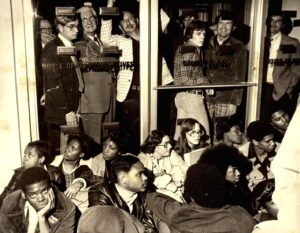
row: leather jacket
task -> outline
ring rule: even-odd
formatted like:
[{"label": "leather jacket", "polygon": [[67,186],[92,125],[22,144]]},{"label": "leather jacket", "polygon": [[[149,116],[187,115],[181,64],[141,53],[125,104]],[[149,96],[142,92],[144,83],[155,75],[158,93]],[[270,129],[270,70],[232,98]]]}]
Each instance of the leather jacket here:
[{"label": "leather jacket", "polygon": [[[126,211],[130,214],[130,211],[125,201],[121,197],[117,191],[114,184],[98,183],[90,188],[88,193],[89,207],[100,205],[108,205],[117,207]],[[139,193],[136,199],[133,203],[133,210],[131,214],[140,220],[144,224],[146,231],[144,232],[157,232],[156,228],[157,224],[157,218],[153,217],[153,213],[147,208],[145,200],[146,198],[146,193]]]}]

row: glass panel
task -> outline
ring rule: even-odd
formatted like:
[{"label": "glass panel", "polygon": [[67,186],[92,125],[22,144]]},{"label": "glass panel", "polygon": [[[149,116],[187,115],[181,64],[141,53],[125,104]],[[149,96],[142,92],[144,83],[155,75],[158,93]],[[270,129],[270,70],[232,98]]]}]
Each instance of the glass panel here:
[{"label": "glass panel", "polygon": [[[92,138],[96,143],[101,144],[103,139],[107,136],[109,131],[113,131],[119,127],[118,120],[123,124],[136,124],[123,126],[135,137],[129,139],[135,143],[135,149],[139,148],[139,38],[129,39],[140,35],[131,35],[131,31],[138,32],[138,18],[139,12],[138,3],[134,1],[128,5],[123,4],[115,5],[101,1],[86,2],[66,0],[45,2],[32,0],[35,11],[34,26],[36,38],[35,43],[37,83],[39,124],[40,138],[50,142],[53,150],[52,154],[60,154],[63,150],[62,146],[66,145],[66,134],[82,131]],[[124,98],[134,100],[132,105],[125,107]],[[118,79],[120,90],[116,97],[116,83]],[[101,34],[101,24],[103,29]]]},{"label": "glass panel", "polygon": [[[160,51],[165,58],[174,78],[174,84],[171,88],[159,86],[158,97],[158,128],[167,132],[174,140],[178,140],[180,132],[180,122],[186,118],[193,118],[202,124],[210,138],[206,142],[217,141],[215,129],[217,122],[229,117],[238,118],[242,129],[245,121],[246,96],[247,86],[254,85],[247,82],[248,52],[246,48],[250,39],[250,27],[244,22],[245,12],[251,9],[245,9],[245,1],[203,1],[199,2],[195,1],[181,2],[165,1],[164,8],[171,19],[167,28],[160,37]],[[217,18],[221,14],[221,19]]]}]

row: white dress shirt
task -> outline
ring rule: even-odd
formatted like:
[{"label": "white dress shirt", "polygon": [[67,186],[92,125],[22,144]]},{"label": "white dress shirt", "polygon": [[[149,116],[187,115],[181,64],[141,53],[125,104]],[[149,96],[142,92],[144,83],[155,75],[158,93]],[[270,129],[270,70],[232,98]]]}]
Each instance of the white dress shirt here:
[{"label": "white dress shirt", "polygon": [[29,215],[29,219],[28,217],[29,223],[27,233],[35,233],[36,228],[38,221],[38,216],[36,211],[27,200],[25,203],[24,214],[26,219],[28,213]]},{"label": "white dress shirt", "polygon": [[126,203],[129,208],[130,212],[130,214],[133,210],[133,203],[136,199],[138,194],[134,192],[132,192],[128,190],[117,184],[115,184],[115,186],[118,192],[121,197]]},{"label": "white dress shirt", "polygon": [[271,39],[269,54],[268,66],[267,73],[267,83],[269,83],[273,84],[273,76],[274,62],[275,62],[277,58],[277,54],[280,46],[281,38],[282,36],[280,31],[279,33],[275,34]]}]

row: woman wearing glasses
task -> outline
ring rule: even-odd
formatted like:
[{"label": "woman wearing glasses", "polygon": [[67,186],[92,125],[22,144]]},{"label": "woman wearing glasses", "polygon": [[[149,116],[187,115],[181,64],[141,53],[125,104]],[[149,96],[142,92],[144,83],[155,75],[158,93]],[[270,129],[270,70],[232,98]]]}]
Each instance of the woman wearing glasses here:
[{"label": "woman wearing glasses", "polygon": [[183,203],[182,194],[182,189],[185,176],[188,167],[178,154],[173,150],[171,144],[169,136],[162,131],[158,130],[152,130],[141,147],[141,152],[138,157],[144,165],[150,172],[153,177],[153,183],[156,188],[156,191],[163,193]]},{"label": "woman wearing glasses", "polygon": [[180,135],[177,141],[177,143],[174,149],[180,156],[184,157],[184,155],[191,152],[207,146],[209,144],[205,141],[209,138],[208,137],[204,128],[196,119],[191,118],[187,118],[182,120]]}]

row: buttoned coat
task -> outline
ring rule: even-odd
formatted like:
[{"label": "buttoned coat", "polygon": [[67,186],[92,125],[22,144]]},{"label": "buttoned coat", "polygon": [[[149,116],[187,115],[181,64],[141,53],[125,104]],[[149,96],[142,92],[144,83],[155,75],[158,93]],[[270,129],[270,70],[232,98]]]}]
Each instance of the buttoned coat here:
[{"label": "buttoned coat", "polygon": [[76,112],[78,108],[80,95],[79,88],[79,84],[78,77],[76,73],[74,64],[70,55],[59,55],[57,52],[57,46],[64,46],[62,41],[58,36],[55,39],[47,44],[42,53],[41,60],[42,67],[43,73],[43,79],[45,91],[46,98],[45,105],[45,121],[48,123],[57,124],[61,125],[66,124],[65,115],[72,111]]},{"label": "buttoned coat", "polygon": [[79,59],[82,65],[81,67],[85,86],[84,91],[81,96],[80,107],[80,113],[95,113],[100,114],[107,113],[111,107],[114,88],[113,78],[114,76],[113,64],[118,61],[118,57],[108,57],[101,54],[101,50],[102,46],[98,46],[91,38],[84,34],[81,40],[75,44],[77,49],[79,52]]}]

